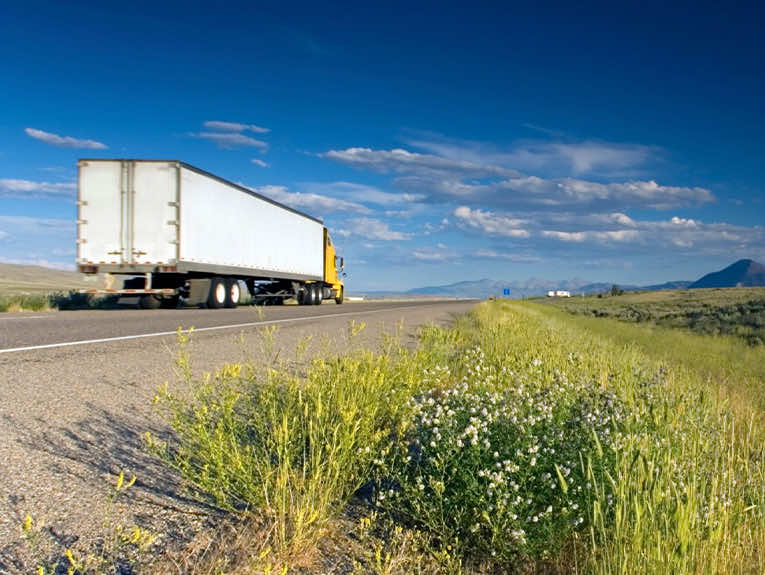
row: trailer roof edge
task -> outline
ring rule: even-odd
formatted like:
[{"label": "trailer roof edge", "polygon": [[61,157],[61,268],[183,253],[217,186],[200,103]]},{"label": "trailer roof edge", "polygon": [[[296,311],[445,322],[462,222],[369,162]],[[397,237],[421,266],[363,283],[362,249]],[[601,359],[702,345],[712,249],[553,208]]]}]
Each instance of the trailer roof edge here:
[{"label": "trailer roof edge", "polygon": [[211,178],[235,188],[250,195],[287,210],[291,212],[324,225],[323,220],[305,213],[258,193],[253,190],[242,185],[238,184],[180,160],[164,159],[128,158],[79,158],[77,162],[105,162],[126,161],[156,163],[176,163],[194,172]]}]

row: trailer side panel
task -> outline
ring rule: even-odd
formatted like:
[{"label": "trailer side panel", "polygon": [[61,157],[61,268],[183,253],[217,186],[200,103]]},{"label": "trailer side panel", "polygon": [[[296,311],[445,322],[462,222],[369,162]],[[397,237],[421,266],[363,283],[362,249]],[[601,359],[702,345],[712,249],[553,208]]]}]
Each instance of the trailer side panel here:
[{"label": "trailer side panel", "polygon": [[216,266],[240,269],[244,275],[249,270],[259,270],[258,275],[267,270],[273,277],[297,276],[316,279],[323,279],[323,226],[320,222],[245,192],[238,188],[182,166],[181,171],[180,202],[180,259],[188,270],[193,270],[195,264],[200,264],[200,269]]}]

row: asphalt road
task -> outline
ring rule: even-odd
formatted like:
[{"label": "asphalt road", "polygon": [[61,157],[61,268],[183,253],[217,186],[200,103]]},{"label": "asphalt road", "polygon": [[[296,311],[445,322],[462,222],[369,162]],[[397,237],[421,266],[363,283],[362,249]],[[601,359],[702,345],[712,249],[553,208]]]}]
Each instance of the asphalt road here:
[{"label": "asphalt road", "polygon": [[67,345],[91,344],[95,340],[112,340],[153,337],[175,333],[177,329],[211,330],[245,328],[260,324],[281,324],[319,319],[325,316],[352,317],[358,314],[383,313],[406,308],[441,305],[445,302],[433,301],[422,302],[411,301],[407,302],[361,302],[339,306],[331,302],[320,306],[302,306],[244,307],[214,310],[206,309],[141,310],[129,308],[114,310],[89,310],[52,313],[12,313],[0,314],[0,353],[8,353],[40,348]]},{"label": "asphalt road", "polygon": [[[189,348],[195,375],[214,370],[227,362],[260,361],[268,354],[294,366],[299,341],[306,347],[304,358],[323,353],[343,353],[355,347],[377,347],[385,334],[397,333],[405,345],[414,341],[415,328],[426,323],[448,324],[476,302],[445,302],[371,302],[310,306],[244,307],[232,310],[101,310],[45,313],[0,314],[0,573],[27,573],[36,561],[61,554],[67,547],[86,549],[104,534],[105,524],[139,525],[161,535],[161,542],[171,547],[194,536],[211,519],[210,511],[186,495],[177,476],[146,453],[140,437],[144,431],[165,434],[168,427],[152,406],[152,398],[163,381],[179,386],[173,360],[177,352],[176,329],[195,327]],[[124,501],[109,502],[110,485],[120,471],[137,474],[138,480]],[[21,541],[19,527],[28,513],[42,533],[36,551]],[[366,324],[358,336],[350,338],[348,325],[352,321]],[[272,348],[263,329],[275,329]]]}]

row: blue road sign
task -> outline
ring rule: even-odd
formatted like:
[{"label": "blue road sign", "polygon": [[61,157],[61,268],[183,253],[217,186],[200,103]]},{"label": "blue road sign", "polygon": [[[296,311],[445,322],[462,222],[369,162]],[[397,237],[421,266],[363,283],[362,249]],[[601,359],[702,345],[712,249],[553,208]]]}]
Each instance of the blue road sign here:
[{"label": "blue road sign", "polygon": [[510,295],[510,289],[508,288],[504,288],[503,293],[504,296],[506,296]]}]

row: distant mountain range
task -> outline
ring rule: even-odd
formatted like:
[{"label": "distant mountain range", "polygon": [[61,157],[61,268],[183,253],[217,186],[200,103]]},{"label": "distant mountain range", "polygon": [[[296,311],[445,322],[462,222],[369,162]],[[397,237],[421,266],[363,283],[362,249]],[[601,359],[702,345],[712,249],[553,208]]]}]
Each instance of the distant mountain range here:
[{"label": "distant mountain range", "polygon": [[[410,296],[434,296],[464,298],[486,298],[492,295],[501,297],[505,289],[509,289],[511,298],[520,298],[544,295],[551,290],[565,290],[578,294],[588,294],[604,292],[610,290],[613,284],[608,282],[590,282],[580,279],[553,281],[534,278],[524,281],[504,281],[485,278],[480,280],[464,281],[446,285],[421,287],[402,292],[391,292],[373,291],[363,292],[364,295],[381,297]],[[627,285],[618,284],[620,288],[629,291],[645,290],[651,291],[711,287],[765,286],[765,266],[749,259],[743,259],[722,270],[705,275],[696,282],[680,280],[645,286]]]}]

